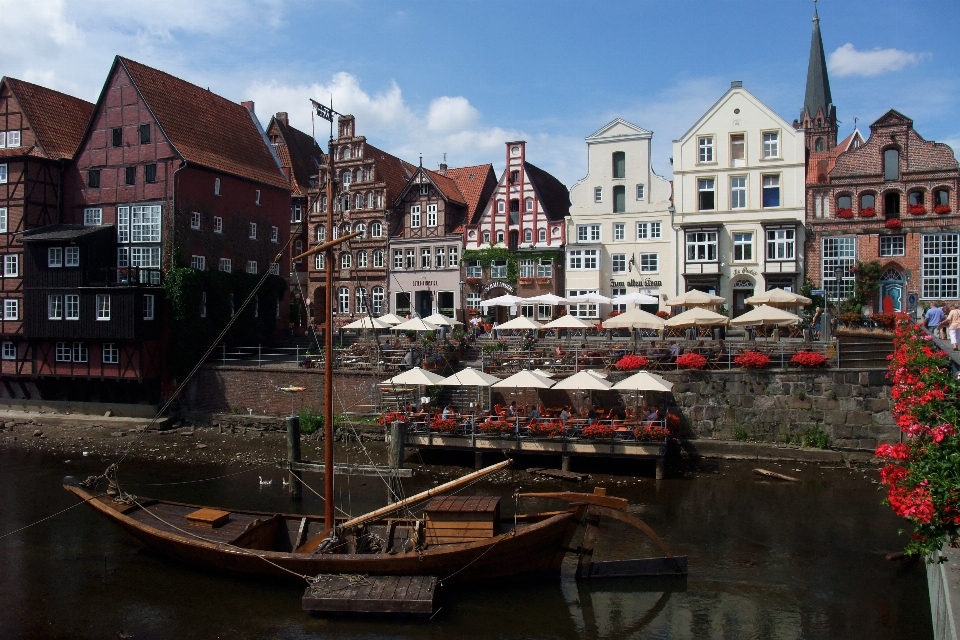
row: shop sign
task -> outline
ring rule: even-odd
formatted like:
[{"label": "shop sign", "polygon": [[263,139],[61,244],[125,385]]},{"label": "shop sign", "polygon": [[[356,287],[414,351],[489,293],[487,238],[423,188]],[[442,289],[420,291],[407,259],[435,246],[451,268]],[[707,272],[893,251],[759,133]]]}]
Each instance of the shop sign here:
[{"label": "shop sign", "polygon": [[438,281],[420,280],[416,280],[412,282],[412,287],[434,287],[438,286]]},{"label": "shop sign", "polygon": [[611,287],[654,287],[658,288],[662,286],[662,282],[658,280],[653,280],[648,278],[643,280],[631,279],[625,283],[622,281],[616,281],[611,279],[610,283]]},{"label": "shop sign", "polygon": [[495,288],[500,287],[504,289],[510,293],[514,293],[514,287],[508,283],[504,282],[497,281],[486,284],[482,288],[482,292],[486,293]]}]

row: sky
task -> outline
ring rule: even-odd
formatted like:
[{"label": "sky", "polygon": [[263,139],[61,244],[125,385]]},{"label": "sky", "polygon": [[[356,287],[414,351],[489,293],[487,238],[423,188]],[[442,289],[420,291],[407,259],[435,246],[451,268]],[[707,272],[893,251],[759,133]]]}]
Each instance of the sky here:
[{"label": "sky", "polygon": [[[96,102],[115,54],[125,56],[198,84],[234,101],[253,100],[264,127],[274,112],[287,111],[294,127],[315,132],[323,147],[328,131],[325,121],[311,122],[310,97],[357,117],[357,131],[375,145],[409,161],[435,169],[445,156],[450,167],[491,162],[502,171],[506,141],[527,140],[527,159],[571,186],[586,174],[586,137],[618,116],[653,132],[653,169],[670,178],[672,144],[737,80],[790,123],[800,115],[812,29],[813,2],[806,0],[649,0],[586,2],[559,0],[446,0],[442,1],[284,0],[0,0],[0,74],[33,82]],[[921,136],[960,148],[960,3],[955,0],[822,0],[817,4],[841,138],[857,124],[866,136],[870,124],[893,107],[913,119]]]}]

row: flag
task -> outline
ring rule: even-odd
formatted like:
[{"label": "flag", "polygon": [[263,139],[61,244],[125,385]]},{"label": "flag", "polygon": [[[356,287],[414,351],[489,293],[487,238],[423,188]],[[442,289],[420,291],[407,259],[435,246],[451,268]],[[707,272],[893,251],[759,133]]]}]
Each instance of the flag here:
[{"label": "flag", "polygon": [[317,115],[322,118],[328,121],[332,122],[334,113],[335,113],[331,108],[321,104],[312,99],[310,101],[314,107]]}]

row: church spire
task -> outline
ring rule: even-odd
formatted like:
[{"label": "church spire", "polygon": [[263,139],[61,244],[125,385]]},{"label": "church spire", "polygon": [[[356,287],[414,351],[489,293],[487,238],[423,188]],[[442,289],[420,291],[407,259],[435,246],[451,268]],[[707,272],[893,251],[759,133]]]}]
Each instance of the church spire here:
[{"label": "church spire", "polygon": [[808,133],[808,145],[811,132],[821,136],[827,134],[826,146],[830,148],[836,145],[836,109],[833,104],[820,28],[820,21],[816,8],[815,0],[812,36],[803,109],[800,115],[800,123]]}]

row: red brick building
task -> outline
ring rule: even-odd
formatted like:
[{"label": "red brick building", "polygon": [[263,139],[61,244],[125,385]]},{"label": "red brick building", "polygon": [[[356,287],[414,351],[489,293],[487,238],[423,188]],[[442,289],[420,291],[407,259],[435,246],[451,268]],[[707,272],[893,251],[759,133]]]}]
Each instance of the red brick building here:
[{"label": "red brick building", "polygon": [[[388,273],[386,257],[388,236],[387,224],[393,212],[393,203],[417,167],[369,144],[364,136],[356,135],[354,115],[338,117],[338,136],[330,142],[335,159],[334,194],[334,229],[327,230],[326,189],[328,166],[321,167],[319,177],[320,195],[317,206],[310,208],[310,241],[314,245],[343,234],[359,231],[363,235],[339,246],[336,253],[334,292],[334,329],[350,322],[370,303],[374,289],[386,290]],[[325,266],[323,254],[315,254],[309,264],[309,285],[313,302],[313,315],[316,322],[322,323],[325,316]],[[383,313],[389,313],[389,301],[385,301]]]},{"label": "red brick building", "polygon": [[832,103],[818,21],[815,16],[804,108],[798,125],[804,127],[808,152],[806,201],[807,239],[805,249],[809,280],[818,288],[825,289],[830,300],[845,299],[854,293],[856,262],[880,261],[882,282],[870,303],[875,311],[908,311],[911,293],[921,300],[960,299],[960,216],[957,192],[960,187],[960,167],[950,146],[925,140],[914,129],[912,120],[892,109],[870,126],[870,136],[865,142],[856,130],[838,145],[836,109]]},{"label": "red brick building", "polygon": [[0,367],[3,379],[0,389],[0,397],[22,397],[28,393],[21,385],[32,373],[32,356],[23,329],[23,233],[29,230],[59,223],[62,216],[63,174],[74,156],[94,107],[91,103],[62,93],[13,78],[3,78],[0,82],[0,232],[2,275],[0,282]]}]

